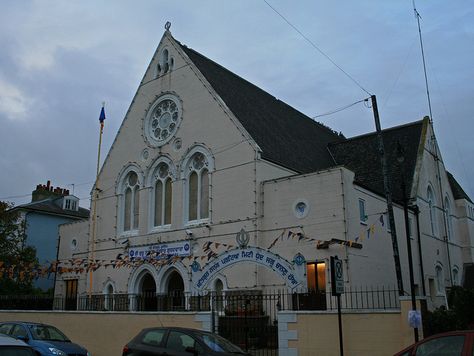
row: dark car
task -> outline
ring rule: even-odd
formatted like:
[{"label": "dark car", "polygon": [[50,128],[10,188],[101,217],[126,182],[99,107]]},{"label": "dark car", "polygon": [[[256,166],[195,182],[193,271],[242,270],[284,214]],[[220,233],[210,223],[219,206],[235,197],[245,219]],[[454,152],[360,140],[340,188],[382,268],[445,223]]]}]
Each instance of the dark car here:
[{"label": "dark car", "polygon": [[209,356],[249,355],[237,346],[219,335],[212,333],[195,329],[174,327],[159,327],[155,328],[148,328],[144,329],[126,345],[124,346],[122,356],[154,356],[158,355],[179,356],[188,356],[192,355]]},{"label": "dark car", "polygon": [[437,334],[426,338],[418,342],[395,354],[395,356],[426,356],[430,355],[437,356],[470,356],[474,355],[474,350],[473,346],[474,342],[474,330],[469,330],[465,331],[454,331]]},{"label": "dark car", "polygon": [[4,322],[0,324],[0,333],[22,340],[33,348],[40,356],[66,356],[70,355],[79,356],[90,356],[90,353],[83,347],[70,341],[60,330],[53,326],[41,323],[25,322]]},{"label": "dark car", "polygon": [[24,342],[20,340],[4,335],[0,335],[0,356],[37,356],[37,353],[28,345]]}]

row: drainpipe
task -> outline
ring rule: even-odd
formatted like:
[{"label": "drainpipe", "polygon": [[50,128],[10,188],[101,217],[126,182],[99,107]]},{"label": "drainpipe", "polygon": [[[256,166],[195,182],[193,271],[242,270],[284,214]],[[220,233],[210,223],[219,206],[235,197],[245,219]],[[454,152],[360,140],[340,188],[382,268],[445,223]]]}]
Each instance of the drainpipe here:
[{"label": "drainpipe", "polygon": [[417,234],[418,246],[418,250],[420,269],[422,288],[423,292],[423,296],[426,296],[426,291],[424,270],[423,263],[422,250],[421,239],[420,228],[419,215],[420,211],[417,205],[416,205],[412,207],[412,208],[414,212],[416,220]]}]

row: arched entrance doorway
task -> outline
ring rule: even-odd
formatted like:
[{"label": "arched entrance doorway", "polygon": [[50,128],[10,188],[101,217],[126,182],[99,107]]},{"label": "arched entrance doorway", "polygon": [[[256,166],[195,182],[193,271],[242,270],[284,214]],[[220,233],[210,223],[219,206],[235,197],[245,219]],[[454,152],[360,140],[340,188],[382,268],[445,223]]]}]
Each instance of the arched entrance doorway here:
[{"label": "arched entrance doorway", "polygon": [[138,306],[139,310],[148,311],[157,310],[156,286],[154,278],[150,273],[145,273],[141,279],[139,296],[138,299],[139,301]]},{"label": "arched entrance doorway", "polygon": [[181,310],[185,308],[184,282],[180,274],[175,270],[170,273],[168,278],[167,289],[168,300],[169,308],[172,310]]}]

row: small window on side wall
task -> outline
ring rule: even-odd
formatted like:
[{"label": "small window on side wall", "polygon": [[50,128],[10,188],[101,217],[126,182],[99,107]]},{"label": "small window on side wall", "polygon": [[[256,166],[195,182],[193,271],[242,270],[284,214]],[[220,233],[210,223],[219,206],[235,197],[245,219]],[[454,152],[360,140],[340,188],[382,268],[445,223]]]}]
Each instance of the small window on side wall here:
[{"label": "small window on side wall", "polygon": [[456,285],[460,285],[459,280],[459,273],[457,268],[454,268],[452,272],[453,284],[453,285],[458,286]]},{"label": "small window on side wall", "polygon": [[362,224],[366,224],[367,218],[365,202],[365,200],[361,199],[359,199],[359,209],[360,221]]},{"label": "small window on side wall", "polygon": [[435,271],[436,271],[436,275],[437,293],[441,295],[442,295],[445,293],[444,286],[444,277],[443,270],[441,266],[436,266]]},{"label": "small window on side wall", "polygon": [[386,231],[389,233],[391,233],[391,229],[390,222],[389,218],[388,213],[384,213],[383,215],[383,219],[386,227]]}]

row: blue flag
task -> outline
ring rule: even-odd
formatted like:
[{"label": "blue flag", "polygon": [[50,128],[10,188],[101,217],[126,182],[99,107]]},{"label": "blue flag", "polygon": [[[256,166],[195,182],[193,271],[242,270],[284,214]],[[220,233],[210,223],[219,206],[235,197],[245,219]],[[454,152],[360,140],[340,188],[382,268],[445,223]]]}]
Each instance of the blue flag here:
[{"label": "blue flag", "polygon": [[106,119],[104,107],[103,106],[100,113],[99,122],[100,120],[101,127],[105,126],[104,125],[104,120]]}]

